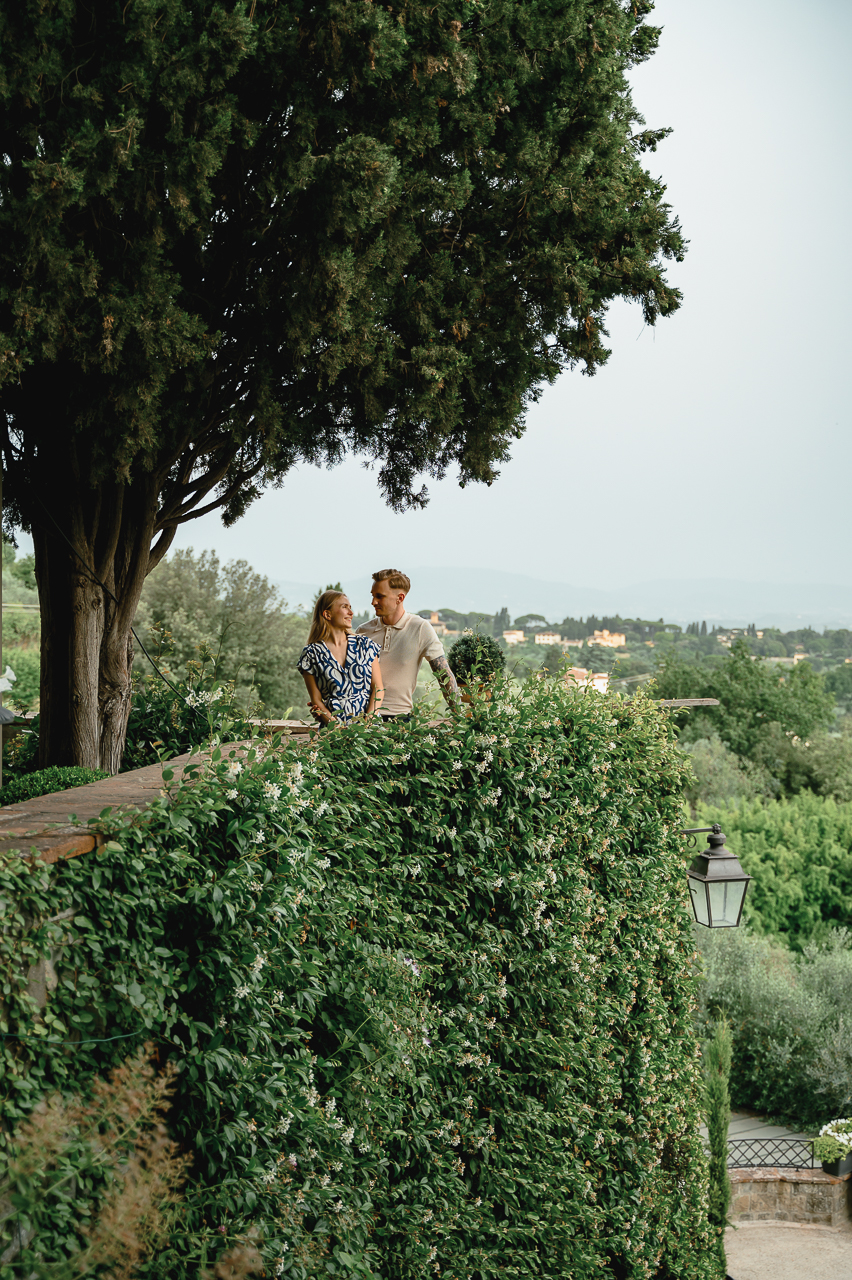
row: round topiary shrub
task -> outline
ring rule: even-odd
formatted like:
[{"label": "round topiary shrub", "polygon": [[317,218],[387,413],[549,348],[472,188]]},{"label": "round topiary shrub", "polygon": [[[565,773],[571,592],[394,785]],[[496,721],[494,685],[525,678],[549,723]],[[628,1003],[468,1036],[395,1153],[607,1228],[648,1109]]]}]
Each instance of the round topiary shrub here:
[{"label": "round topiary shrub", "polygon": [[484,682],[503,669],[505,662],[505,653],[492,637],[476,633],[470,633],[464,635],[452,645],[448,657],[448,662],[459,684],[466,684],[472,681]]}]

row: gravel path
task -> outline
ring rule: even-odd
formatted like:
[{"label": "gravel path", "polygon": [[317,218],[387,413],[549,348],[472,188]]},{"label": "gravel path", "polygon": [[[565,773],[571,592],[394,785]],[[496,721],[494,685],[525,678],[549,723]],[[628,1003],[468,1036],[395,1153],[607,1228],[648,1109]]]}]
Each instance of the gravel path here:
[{"label": "gravel path", "polygon": [[728,1272],[732,1280],[852,1280],[852,1231],[796,1225],[762,1224],[742,1224],[738,1229],[727,1229],[725,1236]]}]

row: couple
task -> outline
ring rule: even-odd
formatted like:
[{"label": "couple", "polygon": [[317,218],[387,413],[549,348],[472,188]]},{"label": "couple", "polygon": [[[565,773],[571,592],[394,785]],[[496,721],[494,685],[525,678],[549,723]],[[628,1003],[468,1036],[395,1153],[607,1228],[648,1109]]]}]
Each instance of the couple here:
[{"label": "couple", "polygon": [[360,626],[354,635],[351,631],[353,610],[344,592],[326,591],[316,601],[308,643],[297,662],[306,684],[311,712],[321,725],[348,722],[359,716],[376,714],[383,720],[410,719],[419,665],[425,657],[437,677],[446,700],[453,706],[459,701],[459,691],[436,632],[428,621],[405,611],[404,602],[411,585],[408,576],[390,568],[374,573],[371,594],[376,617]]}]

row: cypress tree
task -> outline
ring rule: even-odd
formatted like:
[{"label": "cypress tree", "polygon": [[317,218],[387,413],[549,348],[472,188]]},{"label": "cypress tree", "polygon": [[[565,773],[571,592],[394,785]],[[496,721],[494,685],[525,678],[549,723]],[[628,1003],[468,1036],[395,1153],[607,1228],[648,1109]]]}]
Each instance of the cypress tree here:
[{"label": "cypress tree", "polygon": [[730,1027],[725,1019],[721,1018],[714,1025],[713,1034],[706,1047],[705,1080],[705,1111],[708,1130],[710,1187],[708,1220],[718,1233],[719,1277],[723,1280],[727,1273],[724,1237],[731,1192],[727,1166],[730,1101],[729,1085],[732,1050]]}]

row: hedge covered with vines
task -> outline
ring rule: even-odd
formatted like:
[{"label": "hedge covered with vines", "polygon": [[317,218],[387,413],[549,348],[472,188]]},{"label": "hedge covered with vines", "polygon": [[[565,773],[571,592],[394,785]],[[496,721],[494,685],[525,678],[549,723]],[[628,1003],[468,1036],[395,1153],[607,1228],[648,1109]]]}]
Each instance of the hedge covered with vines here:
[{"label": "hedge covered with vines", "polygon": [[[681,837],[682,764],[663,713],[649,700],[586,695],[544,680],[473,703],[471,714],[430,726],[425,715],[406,726],[356,725],[324,734],[311,746],[219,747],[192,779],[175,785],[140,818],[116,821],[101,852],[49,867],[16,857],[1,868],[4,1034],[2,1075],[3,1113],[13,1127],[49,1091],[78,1092],[148,1040],[179,1069],[169,1128],[194,1162],[167,1244],[146,1265],[150,1277],[194,1278],[237,1241],[252,1239],[270,1276],[526,1278],[652,1277],[710,1280],[718,1266],[707,1221],[707,1174],[698,1131],[700,1063],[692,1022],[694,980]],[[99,1186],[82,1179],[27,1207],[41,1259],[60,1260],[79,1247],[81,1223],[96,1210]],[[25,994],[22,970],[51,954],[57,980],[42,1015]],[[21,1274],[22,1257],[0,1279]]]}]

